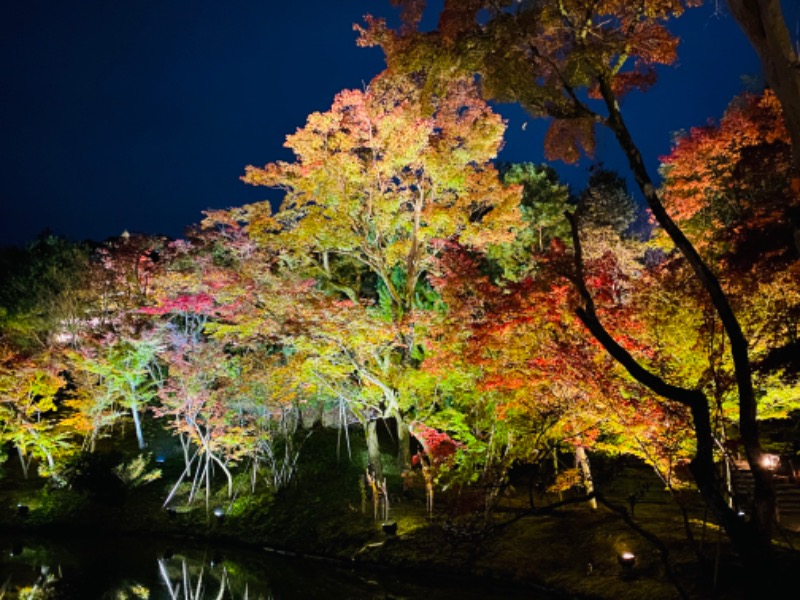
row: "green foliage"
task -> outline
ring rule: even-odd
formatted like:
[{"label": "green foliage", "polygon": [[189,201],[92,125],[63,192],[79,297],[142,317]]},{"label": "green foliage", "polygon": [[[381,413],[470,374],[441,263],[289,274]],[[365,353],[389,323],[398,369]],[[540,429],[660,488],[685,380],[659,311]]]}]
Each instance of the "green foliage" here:
[{"label": "green foliage", "polygon": [[786,377],[781,373],[773,373],[767,376],[759,378],[758,382],[761,393],[759,399],[759,419],[789,419],[798,409],[798,402],[800,398],[800,381],[795,377]]},{"label": "green foliage", "polygon": [[520,207],[521,219],[523,226],[516,229],[514,239],[509,242],[490,245],[486,250],[486,255],[490,262],[489,272],[495,276],[501,276],[512,281],[518,281],[538,269],[537,262],[543,258],[553,239],[568,240],[570,236],[569,225],[564,215],[565,211],[571,206],[568,187],[560,183],[554,170],[550,166],[527,163],[504,163],[499,166],[500,174],[504,185],[522,185],[522,193]]},{"label": "green foliage", "polygon": [[162,382],[162,375],[158,361],[159,353],[165,348],[162,341],[151,335],[143,335],[104,343],[70,353],[73,376],[80,384],[80,388],[69,402],[74,411],[69,422],[73,427],[85,435],[92,445],[126,410],[132,416],[140,447],[145,447],[139,412],[155,398]]},{"label": "green foliage", "polygon": [[70,523],[73,519],[78,520],[78,516],[87,509],[87,498],[85,494],[66,489],[44,487],[36,494],[35,498],[24,499],[31,508],[30,516],[27,520],[32,527],[45,527]]},{"label": "green foliage", "polygon": [[601,228],[607,228],[619,236],[630,234],[630,230],[637,217],[637,207],[635,201],[627,190],[627,184],[622,176],[615,172],[605,169],[600,165],[595,165],[592,169],[586,189],[578,197],[575,213],[581,224],[588,227]]},{"label": "green foliage", "polygon": [[72,243],[54,235],[44,234],[24,249],[8,248],[0,251],[0,329],[6,342],[19,349],[28,351],[48,347],[56,336],[75,343],[77,336],[85,326],[83,320],[91,294],[89,283],[90,268],[89,261],[90,250],[85,245]]},{"label": "green foliage", "polygon": [[113,468],[113,473],[120,479],[127,489],[132,489],[140,487],[161,478],[162,473],[160,469],[147,469],[152,460],[152,454],[140,454],[132,459],[122,463]]}]

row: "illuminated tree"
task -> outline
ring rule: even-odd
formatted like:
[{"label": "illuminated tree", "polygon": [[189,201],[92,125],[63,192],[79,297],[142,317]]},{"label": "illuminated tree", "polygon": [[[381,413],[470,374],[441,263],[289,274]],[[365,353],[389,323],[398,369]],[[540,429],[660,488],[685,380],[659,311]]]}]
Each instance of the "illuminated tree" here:
[{"label": "illuminated tree", "polygon": [[[351,317],[336,331],[320,325],[306,330],[320,346],[313,356],[329,358],[337,369],[350,368],[358,382],[356,396],[364,397],[379,389],[378,415],[396,419],[403,464],[408,464],[408,434],[402,414],[408,405],[398,394],[398,373],[413,368],[418,344],[415,329],[416,312],[427,302],[424,278],[437,253],[437,240],[456,237],[478,247],[510,239],[518,218],[518,187],[503,185],[490,161],[500,148],[504,123],[478,96],[468,81],[454,81],[435,94],[424,94],[411,78],[378,76],[365,91],[346,91],[338,94],[330,111],[311,115],[306,126],[287,138],[287,145],[297,156],[295,163],[272,163],[261,169],[248,167],[245,182],[287,190],[281,209],[274,216],[265,202],[238,211],[252,238],[277,255],[283,265],[316,278],[323,290],[350,301],[345,310]],[[373,415],[367,420],[367,431],[374,433]]]},{"label": "illuminated tree", "polygon": [[[150,324],[163,346],[158,356],[166,372],[159,390],[159,404],[152,409],[178,437],[184,454],[185,468],[166,501],[170,502],[183,480],[191,480],[190,501],[203,489],[209,501],[214,470],[221,470],[227,479],[228,494],[233,493],[233,468],[248,462],[252,467],[251,487],[255,489],[257,477],[265,465],[269,467],[266,477],[269,484],[278,487],[289,482],[294,472],[297,453],[292,438],[299,419],[296,374],[286,360],[291,354],[284,345],[285,330],[305,309],[304,291],[309,289],[308,279],[279,278],[273,273],[274,261],[266,252],[261,251],[223,211],[209,214],[203,227],[190,232],[190,239],[172,243],[168,249],[171,260],[152,281],[151,304],[138,312],[152,317]],[[278,443],[285,452],[277,456]]]},{"label": "illuminated tree", "polygon": [[[517,302],[524,297],[519,290],[531,291],[531,280],[528,276],[520,282],[494,283],[488,274],[492,270],[487,257],[451,242],[442,251],[432,281],[446,309],[429,315],[425,323],[427,351],[416,386],[417,420],[445,432],[460,444],[453,464],[448,466],[447,483],[475,484],[486,492],[487,509],[506,484],[508,471],[513,462],[540,463],[565,439],[562,427],[566,413],[579,414],[578,406],[558,397],[535,378],[543,373],[531,362],[531,353],[547,352],[534,341],[537,335],[547,336],[548,325],[543,316],[542,304],[535,302],[522,309]],[[559,297],[557,290],[550,290],[552,300]]]},{"label": "illuminated tree", "polygon": [[209,343],[175,345],[163,356],[169,367],[169,376],[159,391],[160,404],[154,411],[159,418],[168,418],[168,426],[179,436],[184,451],[185,469],[164,504],[168,504],[179,484],[187,477],[192,477],[192,484],[188,499],[191,503],[199,490],[205,489],[206,508],[209,508],[213,467],[220,468],[227,480],[228,497],[233,496],[233,476],[229,467],[242,456],[242,448],[245,437],[244,431],[236,426],[235,406],[228,397],[229,381],[236,375],[218,345]]},{"label": "illuminated tree", "polygon": [[386,53],[390,71],[418,74],[434,89],[454,75],[480,73],[483,93],[497,100],[517,102],[532,114],[553,119],[544,141],[547,157],[575,161],[582,151],[590,155],[594,147],[594,127],[606,125],[618,140],[651,213],[683,257],[708,296],[727,336],[737,385],[740,437],[755,480],[754,515],[744,523],[727,504],[714,463],[714,446],[708,397],[699,389],[674,384],[650,369],[605,328],[587,280],[577,223],[573,218],[574,269],[572,278],[581,299],[574,310],[590,333],[634,378],[660,396],[682,404],[692,412],[697,452],[691,463],[692,474],[705,499],[739,551],[753,566],[767,566],[763,560],[769,547],[775,511],[775,499],[771,473],[761,465],[762,452],[756,418],[756,405],[747,338],[717,277],[667,211],[622,115],[619,99],[632,89],[645,89],[654,82],[654,65],[674,62],[677,41],[664,26],[667,19],[682,14],[686,3],[676,0],[646,0],[642,2],[588,2],[584,0],[525,3],[446,0],[436,32],[419,32],[418,27],[425,1],[411,0],[398,2],[404,7],[404,23],[398,32],[389,30],[383,21],[370,18],[360,40],[365,45],[381,45]]},{"label": "illuminated tree", "polygon": [[[721,265],[721,276],[750,340],[758,393],[760,418],[785,417],[793,407],[791,400],[796,383],[791,375],[799,368],[791,357],[798,350],[797,333],[800,298],[798,284],[798,252],[795,224],[800,208],[800,200],[790,187],[791,160],[789,135],[776,96],[769,90],[758,96],[746,95],[735,99],[718,124],[695,128],[678,138],[670,154],[662,158],[665,202],[706,259]],[[687,285],[678,265],[668,268],[679,287]],[[721,363],[720,375],[730,371],[730,363]]]},{"label": "illuminated tree", "polygon": [[[447,374],[456,366],[460,373],[471,373],[479,398],[471,400],[478,405],[492,397],[495,417],[513,434],[506,446],[516,460],[539,462],[559,446],[573,448],[587,489],[592,487],[587,451],[599,447],[605,452],[634,454],[649,462],[667,485],[677,486],[676,467],[688,457],[686,439],[675,427],[686,424],[686,413],[678,406],[655,403],[645,389],[623,377],[606,353],[584,335],[568,304],[572,288],[562,280],[565,272],[570,272],[570,260],[565,248],[555,239],[549,251],[539,256],[535,274],[519,282],[491,282],[485,258],[453,245],[442,254],[435,283],[448,310],[431,329],[431,350],[422,367],[433,370],[438,381],[448,381]],[[612,305],[605,313],[618,336],[631,348],[646,350],[635,338],[645,326],[637,312],[642,306],[632,304],[632,294],[642,267],[635,257],[645,246],[632,240],[625,242],[604,227],[586,227],[585,244],[592,249],[587,262],[587,278],[595,295]],[[475,406],[469,403],[461,409],[465,415],[475,415]]]},{"label": "illuminated tree", "polygon": [[118,334],[136,330],[142,323],[136,310],[149,302],[155,290],[155,282],[163,268],[172,262],[179,243],[169,243],[164,237],[125,233],[120,236],[105,241],[94,250],[91,262],[90,284],[92,288],[94,317],[96,322],[95,329],[112,331]]},{"label": "illuminated tree", "polygon": [[56,397],[67,384],[59,372],[58,364],[46,353],[31,357],[17,353],[4,345],[0,345],[0,441],[13,444],[17,451],[24,477],[28,477],[30,466],[35,459],[41,462],[39,470],[42,475],[50,475],[56,469],[58,459],[68,455],[72,449],[70,432],[59,428],[57,413]]},{"label": "illuminated tree", "polygon": [[141,450],[146,447],[142,425],[142,413],[156,396],[162,377],[157,361],[163,345],[161,341],[148,333],[138,338],[118,339],[107,337],[92,345],[85,344],[80,350],[71,353],[74,376],[79,383],[78,391],[69,403],[76,413],[70,417],[69,423],[85,434],[85,444],[94,450],[96,439],[115,423],[123,411],[127,411],[131,416],[138,445]]},{"label": "illuminated tree", "polygon": [[378,76],[365,91],[341,91],[329,112],[311,114],[306,126],[287,138],[286,146],[298,157],[294,163],[272,163],[261,169],[248,166],[245,182],[284,189],[288,192],[279,212],[272,216],[266,202],[244,208],[251,236],[305,262],[320,279],[330,276],[330,256],[350,257],[376,275],[387,292],[394,319],[399,320],[412,310],[419,281],[435,255],[434,241],[458,235],[464,243],[479,245],[510,239],[509,230],[516,224],[518,199],[515,187],[503,187],[491,162],[501,146],[504,123],[477,95],[475,88],[466,81],[453,82],[437,96],[424,97],[421,90],[410,79]]}]

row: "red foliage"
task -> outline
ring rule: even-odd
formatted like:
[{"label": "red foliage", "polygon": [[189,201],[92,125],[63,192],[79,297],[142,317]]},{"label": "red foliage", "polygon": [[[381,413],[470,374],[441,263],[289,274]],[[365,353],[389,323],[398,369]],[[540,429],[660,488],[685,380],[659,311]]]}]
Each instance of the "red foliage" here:
[{"label": "red foliage", "polygon": [[197,294],[185,294],[172,298],[166,299],[156,306],[144,307],[140,309],[140,313],[151,315],[162,315],[176,313],[208,314],[214,309],[215,305],[214,299],[209,295],[205,293]]},{"label": "red foliage", "polygon": [[[419,441],[422,446],[427,459],[433,464],[438,465],[442,464],[450,460],[462,444],[453,439],[446,433],[430,427],[418,421],[415,421],[409,424],[409,429],[412,434]],[[417,465],[420,459],[418,454],[412,458],[413,465]]]}]

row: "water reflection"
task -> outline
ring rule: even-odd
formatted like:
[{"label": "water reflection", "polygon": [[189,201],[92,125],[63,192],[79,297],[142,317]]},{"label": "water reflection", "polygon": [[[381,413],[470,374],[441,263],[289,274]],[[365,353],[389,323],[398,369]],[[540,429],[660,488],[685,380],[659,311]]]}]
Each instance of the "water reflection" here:
[{"label": "water reflection", "polygon": [[[530,591],[504,590],[494,586],[468,585],[438,581],[434,584],[411,580],[407,573],[402,576],[368,574],[321,561],[302,560],[246,549],[171,541],[167,542],[132,538],[103,537],[88,539],[27,537],[6,538],[0,537],[0,599],[111,600],[283,600],[404,599],[442,600],[457,597],[462,600],[534,598]],[[539,600],[549,597],[536,595]]]},{"label": "water reflection", "polygon": [[[180,566],[177,574],[175,565],[170,565],[170,560],[161,557],[158,561],[158,568],[163,582],[168,591],[171,600],[178,600],[182,598],[186,600],[199,600],[205,597],[207,593],[204,580],[205,571],[204,566],[200,568],[199,573],[193,573],[194,569],[185,559],[181,560]],[[218,582],[211,583],[209,589],[218,589],[211,595],[216,598],[224,598],[228,592],[233,593],[232,587],[227,569],[223,565]],[[249,590],[246,582],[243,597],[249,597]]]}]

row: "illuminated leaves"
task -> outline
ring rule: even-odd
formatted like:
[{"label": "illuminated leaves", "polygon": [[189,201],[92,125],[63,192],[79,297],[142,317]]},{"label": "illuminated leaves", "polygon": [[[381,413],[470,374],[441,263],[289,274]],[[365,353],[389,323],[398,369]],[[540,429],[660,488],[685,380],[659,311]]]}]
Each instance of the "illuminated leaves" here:
[{"label": "illuminated leaves", "polygon": [[[582,152],[591,155],[593,148],[592,126],[604,118],[603,113],[591,100],[598,98],[597,87],[601,80],[608,82],[618,97],[636,89],[647,89],[655,80],[654,65],[674,63],[676,56],[677,38],[666,29],[665,22],[682,14],[685,8],[699,2],[675,0],[648,0],[641,2],[578,0],[553,0],[521,3],[472,0],[444,2],[436,32],[419,32],[417,18],[406,20],[399,31],[388,30],[385,21],[368,17],[365,27],[358,27],[361,45],[381,45],[391,71],[425,74],[428,86],[436,87],[456,74],[470,77],[480,73],[483,93],[494,100],[517,102],[533,115],[555,118],[546,145],[549,158],[575,161]],[[414,5],[413,15],[421,14],[419,0],[400,5]],[[561,122],[578,120],[573,126]]]},{"label": "illuminated leaves", "polygon": [[[773,93],[767,91],[761,96],[744,96],[733,102],[719,124],[693,128],[686,134],[678,138],[671,153],[662,159],[665,182],[665,201],[677,220],[687,224],[696,217],[703,217],[705,233],[698,227],[698,233],[708,236],[710,232],[753,217],[762,220],[776,214],[774,203],[789,201],[789,137],[782,116],[780,107]],[[754,194],[771,203],[768,210],[759,212]]]},{"label": "illuminated leaves", "polygon": [[[774,94],[767,89],[761,96],[745,95],[734,100],[719,123],[693,129],[677,139],[669,156],[663,158],[664,194],[667,205],[704,254],[720,265],[720,278],[724,281],[743,327],[751,339],[750,352],[757,369],[755,384],[765,399],[760,405],[765,414],[785,414],[794,384],[790,377],[778,376],[785,369],[796,370],[796,360],[777,357],[790,355],[797,336],[796,316],[800,310],[800,268],[797,260],[796,221],[800,206],[791,186],[791,162],[790,141],[780,106]],[[722,364],[720,372],[730,380],[730,365]]]},{"label": "illuminated leaves", "polygon": [[41,353],[35,356],[24,356],[0,343],[0,441],[12,444],[16,449],[26,478],[33,460],[40,460],[39,471],[42,475],[48,475],[56,468],[58,459],[68,454],[74,449],[70,442],[71,432],[59,429],[56,400],[57,395],[67,384],[60,372],[58,364],[49,353]]},{"label": "illuminated leaves", "polygon": [[[473,85],[465,81],[454,81],[438,94],[425,96],[411,78],[398,78],[384,74],[372,82],[366,91],[347,90],[338,94],[330,111],[310,115],[306,126],[287,138],[287,145],[296,155],[295,163],[272,163],[262,168],[248,167],[244,180],[251,184],[282,188],[288,192],[279,212],[249,223],[249,233],[270,249],[295,256],[316,257],[318,269],[311,274],[328,279],[328,265],[318,263],[333,254],[354,259],[379,276],[397,310],[405,314],[412,305],[416,287],[435,254],[435,240],[457,236],[477,246],[508,239],[517,220],[518,189],[501,185],[490,161],[500,148],[504,126],[502,119],[480,100]],[[405,272],[403,287],[398,287],[391,274],[398,267]]]},{"label": "illuminated leaves", "polygon": [[567,163],[576,163],[579,159],[581,150],[591,159],[595,147],[594,120],[590,118],[567,120],[556,119],[551,122],[544,139],[545,157],[550,161],[561,160]]}]

